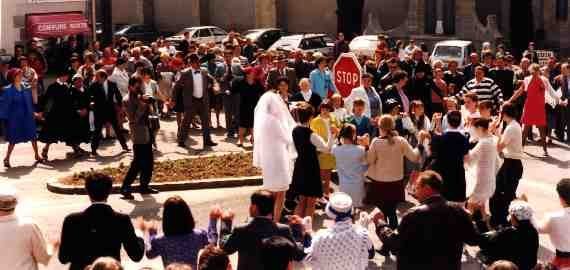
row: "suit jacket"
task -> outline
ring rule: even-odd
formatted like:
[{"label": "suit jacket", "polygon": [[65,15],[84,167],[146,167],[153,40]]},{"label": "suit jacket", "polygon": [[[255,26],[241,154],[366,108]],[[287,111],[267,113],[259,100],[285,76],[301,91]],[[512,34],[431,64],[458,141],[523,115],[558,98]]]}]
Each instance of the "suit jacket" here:
[{"label": "suit jacket", "polygon": [[396,100],[401,107],[401,112],[405,111],[404,110],[403,107],[403,103],[401,98],[395,86],[393,85],[389,85],[380,95],[382,103],[383,102],[382,106],[384,115],[385,114],[389,114],[389,108],[392,108],[391,107],[387,102],[390,100],[388,99],[392,99]]},{"label": "suit jacket", "polygon": [[129,94],[129,98],[127,102],[126,108],[126,112],[129,122],[129,128],[131,132],[131,137],[133,144],[147,144],[151,142],[151,138],[149,124],[150,105],[141,103],[138,96],[133,94]]},{"label": "suit jacket", "polygon": [[234,228],[230,236],[222,241],[222,249],[229,254],[238,252],[238,265],[237,270],[271,270],[269,269],[264,269],[261,263],[260,253],[261,249],[261,240],[274,236],[281,236],[289,239],[294,243],[291,230],[289,226],[273,222],[271,219],[262,217],[255,217],[247,224],[240,226]]},{"label": "suit jacket", "polygon": [[102,84],[97,82],[92,83],[87,91],[90,103],[94,103],[93,107],[91,108],[94,112],[95,116],[95,121],[99,122],[103,122],[108,121],[112,119],[116,119],[116,108],[121,105],[122,100],[122,96],[116,84],[116,83],[107,80],[108,88],[107,94],[106,96]]},{"label": "suit jacket", "polygon": [[[315,110],[315,113],[318,114],[318,109],[321,103],[322,103],[322,99],[317,93],[313,92],[308,102],[311,106],[312,105]],[[305,102],[305,100],[301,92],[296,92],[298,93],[293,94],[289,100],[291,102]]]},{"label": "suit jacket", "polygon": [[[176,104],[182,103],[185,110],[190,110],[192,103],[194,88],[192,69],[188,68],[183,70],[179,79],[175,83],[173,90],[173,99]],[[208,73],[206,69],[201,68],[200,72],[202,76],[203,90],[203,96],[202,96],[205,108],[209,108],[209,101],[211,93],[214,80]]]},{"label": "suit jacket", "polygon": [[[285,76],[289,81],[289,92],[294,93],[298,92],[297,76],[295,70],[291,68],[287,67],[285,67]],[[277,89],[277,80],[281,77],[283,77],[279,70],[276,68],[272,68],[269,72],[267,77],[266,86],[267,89]]]},{"label": "suit jacket", "polygon": [[461,270],[461,258],[464,244],[475,245],[479,243],[479,236],[468,213],[461,208],[451,205],[442,196],[433,196],[412,209],[403,217],[397,233],[387,227],[386,223],[380,222],[376,227],[376,232],[380,239],[387,248],[397,253],[397,270],[415,270],[419,269],[428,270]]},{"label": "suit jacket", "polygon": [[129,257],[134,261],[140,261],[143,257],[145,248],[143,239],[135,235],[135,231],[128,215],[115,212],[108,204],[93,204],[84,211],[68,215],[65,219],[62,227],[61,244],[59,252],[59,259],[62,264],[71,263],[70,270],[82,270],[96,259],[103,256],[110,256],[120,261],[120,254],[121,246],[124,247]]}]

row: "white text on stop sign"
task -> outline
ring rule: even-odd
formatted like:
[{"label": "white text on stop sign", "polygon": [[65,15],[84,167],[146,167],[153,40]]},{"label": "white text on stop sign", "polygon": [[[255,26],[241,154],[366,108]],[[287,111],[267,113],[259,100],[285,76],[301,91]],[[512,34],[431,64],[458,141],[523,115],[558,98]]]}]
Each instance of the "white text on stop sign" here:
[{"label": "white text on stop sign", "polygon": [[336,71],[336,75],[335,77],[337,82],[343,84],[354,85],[358,83],[359,77],[358,73],[342,71]]}]

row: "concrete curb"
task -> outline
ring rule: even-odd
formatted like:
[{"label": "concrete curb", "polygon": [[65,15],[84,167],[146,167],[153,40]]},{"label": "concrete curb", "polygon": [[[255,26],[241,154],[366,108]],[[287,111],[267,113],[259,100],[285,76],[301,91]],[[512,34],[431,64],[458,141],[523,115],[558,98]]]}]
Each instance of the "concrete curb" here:
[{"label": "concrete curb", "polygon": [[[262,185],[262,176],[251,176],[249,177],[225,178],[209,179],[185,181],[171,182],[153,183],[151,182],[150,187],[154,188],[160,191],[196,190],[197,189],[226,188],[230,187],[253,186],[257,186]],[[51,193],[70,195],[85,195],[86,193],[84,187],[80,186],[67,185],[59,183],[57,180],[47,182],[47,188]],[[119,193],[120,189],[120,185],[113,185],[113,193]],[[138,184],[133,184],[133,190],[137,190],[139,186]]]}]

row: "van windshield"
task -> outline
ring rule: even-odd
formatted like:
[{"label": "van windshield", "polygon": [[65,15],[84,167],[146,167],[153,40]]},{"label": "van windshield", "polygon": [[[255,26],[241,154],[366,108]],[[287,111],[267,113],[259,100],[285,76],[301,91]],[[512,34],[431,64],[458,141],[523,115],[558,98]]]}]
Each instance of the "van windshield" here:
[{"label": "van windshield", "polygon": [[462,58],[462,48],[457,46],[437,46],[434,52],[433,56],[438,57],[443,57],[458,58]]}]

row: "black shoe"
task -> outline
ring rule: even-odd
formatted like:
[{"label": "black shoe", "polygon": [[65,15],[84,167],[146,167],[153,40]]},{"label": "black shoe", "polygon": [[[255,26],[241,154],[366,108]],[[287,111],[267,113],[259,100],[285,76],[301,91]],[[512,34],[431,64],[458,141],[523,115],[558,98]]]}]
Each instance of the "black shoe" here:
[{"label": "black shoe", "polygon": [[204,146],[213,147],[213,146],[217,146],[218,144],[210,140],[209,141],[205,141],[204,144]]},{"label": "black shoe", "polygon": [[158,194],[159,192],[158,190],[148,187],[144,188],[141,188],[140,191],[141,194]]},{"label": "black shoe", "polygon": [[99,155],[96,150],[92,150],[91,153],[92,156],[99,156]]},{"label": "black shoe", "polygon": [[119,193],[123,196],[122,199],[129,200],[134,200],[134,196],[132,195],[130,191],[127,191],[123,190]]},{"label": "black shoe", "polygon": [[376,251],[381,255],[385,257],[389,257],[390,255],[390,250],[388,250],[385,246],[381,246],[383,247],[379,250]]},{"label": "black shoe", "polygon": [[186,145],[183,143],[179,142],[178,145],[178,147],[185,148],[186,148]]},{"label": "black shoe", "polygon": [[126,152],[130,152],[131,151],[127,145],[123,145],[122,148],[123,151]]}]

